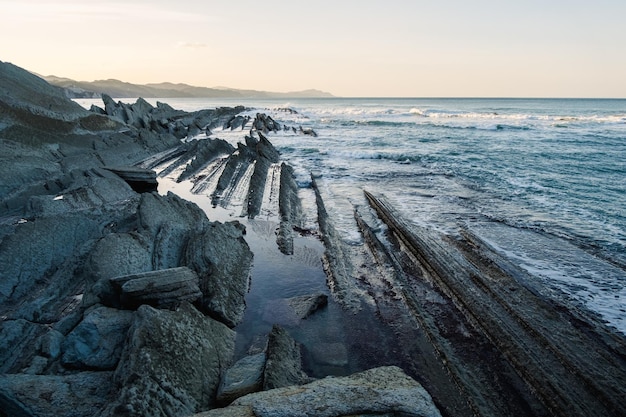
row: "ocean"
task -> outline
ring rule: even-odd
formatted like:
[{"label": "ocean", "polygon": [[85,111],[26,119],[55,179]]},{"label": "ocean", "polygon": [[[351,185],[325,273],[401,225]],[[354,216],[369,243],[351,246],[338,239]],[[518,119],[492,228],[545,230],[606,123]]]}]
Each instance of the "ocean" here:
[{"label": "ocean", "polygon": [[[362,190],[382,195],[407,219],[416,224],[454,236],[466,230],[477,236],[533,276],[531,286],[544,294],[584,307],[621,332],[626,333],[626,100],[592,99],[348,98],[282,100],[162,99],[175,108],[189,111],[222,106],[246,105],[248,114],[266,113],[282,124],[312,129],[318,134],[314,137],[289,130],[269,134],[268,138],[281,153],[282,159],[294,168],[309,227],[315,228],[316,206],[311,184],[314,177],[335,226],[347,244],[357,246],[363,243],[354,218],[354,208],[368,207]],[[233,142],[242,141],[247,131],[215,129],[211,135]],[[76,100],[87,107],[92,100]]]}]

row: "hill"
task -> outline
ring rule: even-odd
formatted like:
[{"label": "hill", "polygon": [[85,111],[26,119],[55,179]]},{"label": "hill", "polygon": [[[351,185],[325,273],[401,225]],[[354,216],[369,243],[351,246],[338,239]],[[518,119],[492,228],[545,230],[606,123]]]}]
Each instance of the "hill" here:
[{"label": "hill", "polygon": [[333,94],[313,89],[285,93],[254,90],[245,90],[220,87],[213,88],[196,86],[180,83],[172,83],[168,82],[147,84],[143,85],[129,83],[114,79],[90,81],[77,81],[67,78],[52,76],[42,76],[48,83],[65,89],[67,96],[71,98],[97,98],[103,93],[115,98],[134,98],[138,97],[149,98],[181,98],[185,97],[196,98],[256,98],[314,98],[333,97]]}]

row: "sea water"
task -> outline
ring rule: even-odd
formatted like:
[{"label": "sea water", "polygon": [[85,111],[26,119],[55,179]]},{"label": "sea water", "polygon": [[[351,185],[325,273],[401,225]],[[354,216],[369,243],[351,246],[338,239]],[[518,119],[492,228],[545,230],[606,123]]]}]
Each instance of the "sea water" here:
[{"label": "sea water", "polygon": [[[258,100],[163,99],[174,107],[188,111],[221,106],[245,105],[249,114],[264,112],[286,125],[315,129],[317,138],[289,130],[269,135],[269,139],[295,171],[305,211],[312,226],[315,221],[315,202],[310,186],[314,176],[332,220],[347,244],[358,245],[362,242],[353,217],[354,208],[367,207],[362,190],[385,196],[409,221],[453,236],[461,230],[468,230],[529,273],[530,285],[547,294],[579,305],[595,313],[610,325],[626,333],[626,100],[594,99],[355,99],[333,98],[329,99]],[[234,142],[243,140],[244,131],[221,131],[217,129],[211,135]]]}]

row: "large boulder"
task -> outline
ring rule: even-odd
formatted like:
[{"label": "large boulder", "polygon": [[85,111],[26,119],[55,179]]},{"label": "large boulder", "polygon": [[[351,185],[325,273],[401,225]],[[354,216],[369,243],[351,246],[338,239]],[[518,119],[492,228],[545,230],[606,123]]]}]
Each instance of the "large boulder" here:
[{"label": "large boulder", "polygon": [[81,323],[69,333],[63,342],[62,347],[63,352],[62,359],[62,364],[70,368],[100,370],[113,370],[119,361],[133,316],[132,312],[119,310],[106,307],[99,307],[88,313]]},{"label": "large boulder", "polygon": [[108,280],[114,277],[145,272],[152,270],[152,242],[150,238],[135,232],[129,233],[112,233],[107,235],[98,241],[91,252],[86,267],[93,280],[97,281],[101,279]]},{"label": "large boulder", "polygon": [[195,270],[200,278],[200,288],[203,294],[201,301],[201,308],[203,312],[217,318],[231,327],[235,327],[242,321],[245,309],[245,296],[248,292],[251,266],[253,255],[243,236],[244,230],[243,226],[237,222],[223,223],[214,222],[210,224],[203,233],[196,234],[189,239],[184,255],[183,264]]},{"label": "large boulder", "polygon": [[203,210],[193,203],[182,199],[170,191],[165,197],[155,193],[143,194],[138,209],[139,232],[154,239],[153,256],[153,269],[163,269],[181,266],[181,260],[185,246],[190,236],[200,233],[208,227],[209,222]]},{"label": "large boulder", "polygon": [[234,349],[235,333],[225,325],[202,315],[190,304],[184,302],[177,311],[159,310],[144,304],[137,310],[121,360],[115,374],[115,381],[122,387],[117,400],[106,411],[112,416],[150,416],[154,417],[167,416],[185,416],[212,408],[215,404],[215,398],[221,375],[230,365]]},{"label": "large boulder", "polygon": [[224,409],[218,409],[199,414],[193,417],[215,417],[219,416],[242,417],[304,417],[308,416],[325,417],[362,416],[400,416],[423,417],[440,417],[441,415],[430,396],[419,383],[409,377],[399,368],[391,366],[372,369],[346,377],[329,377],[301,386],[293,386],[256,393],[239,398],[230,406]]}]

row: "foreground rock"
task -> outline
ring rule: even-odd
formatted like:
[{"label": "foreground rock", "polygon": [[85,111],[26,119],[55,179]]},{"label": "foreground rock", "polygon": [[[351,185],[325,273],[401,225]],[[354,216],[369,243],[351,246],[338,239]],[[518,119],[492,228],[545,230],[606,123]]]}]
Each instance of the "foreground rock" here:
[{"label": "foreground rock", "polygon": [[420,384],[409,377],[397,367],[383,367],[369,370],[347,377],[329,377],[301,386],[291,386],[248,395],[237,400],[230,406],[224,409],[214,410],[196,415],[195,417],[215,417],[219,416],[246,417],[312,416],[321,417],[364,416],[411,416],[436,417],[441,415],[429,395]]},{"label": "foreground rock", "polygon": [[214,403],[221,375],[231,363],[235,333],[223,324],[205,317],[189,304],[184,303],[178,311],[158,310],[148,306],[143,306],[137,311],[121,361],[115,373],[115,380],[122,388],[118,398],[109,408],[111,415],[120,416],[185,416],[211,408]]}]

